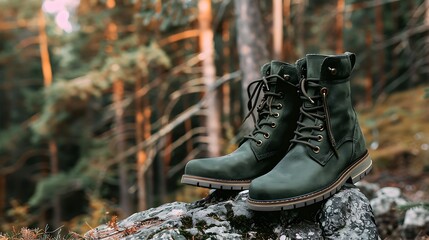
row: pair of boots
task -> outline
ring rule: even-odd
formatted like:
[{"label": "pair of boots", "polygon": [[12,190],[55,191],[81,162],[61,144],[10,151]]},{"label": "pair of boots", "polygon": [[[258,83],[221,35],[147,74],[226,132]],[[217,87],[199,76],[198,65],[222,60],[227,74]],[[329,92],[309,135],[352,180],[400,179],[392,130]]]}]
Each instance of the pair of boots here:
[{"label": "pair of boots", "polygon": [[[248,208],[260,211],[271,211],[291,209],[306,206],[324,200],[334,194],[347,182],[356,183],[371,170],[372,163],[365,146],[364,138],[358,123],[357,116],[352,106],[349,79],[355,63],[355,55],[349,52],[339,55],[322,55],[310,54],[293,64],[273,61],[264,65],[261,69],[262,78],[251,83],[248,89],[250,98],[248,107],[254,120],[253,111],[257,109],[258,117],[255,122],[254,130],[244,138],[240,146],[232,153],[221,157],[198,159],[188,162],[182,179],[182,183],[204,187],[229,190],[238,190],[249,189]],[[256,102],[262,91],[264,95],[260,103],[256,108]],[[250,91],[253,85],[255,90]]]}]

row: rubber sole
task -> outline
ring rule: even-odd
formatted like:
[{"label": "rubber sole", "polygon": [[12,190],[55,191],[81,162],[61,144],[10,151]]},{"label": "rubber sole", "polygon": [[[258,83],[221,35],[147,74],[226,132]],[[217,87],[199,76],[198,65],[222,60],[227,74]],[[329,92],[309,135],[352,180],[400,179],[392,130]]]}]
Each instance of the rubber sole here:
[{"label": "rubber sole", "polygon": [[248,199],[247,204],[248,208],[257,211],[277,211],[293,209],[307,206],[324,200],[337,193],[346,182],[355,183],[361,180],[365,176],[369,173],[372,167],[372,161],[367,152],[362,158],[345,170],[337,180],[332,184],[322,190],[305,195],[293,198],[267,201]]},{"label": "rubber sole", "polygon": [[249,189],[250,184],[251,180],[222,180],[218,179],[206,178],[196,176],[188,175],[183,175],[181,181],[181,183],[200,187],[216,189],[231,190],[245,190]]}]

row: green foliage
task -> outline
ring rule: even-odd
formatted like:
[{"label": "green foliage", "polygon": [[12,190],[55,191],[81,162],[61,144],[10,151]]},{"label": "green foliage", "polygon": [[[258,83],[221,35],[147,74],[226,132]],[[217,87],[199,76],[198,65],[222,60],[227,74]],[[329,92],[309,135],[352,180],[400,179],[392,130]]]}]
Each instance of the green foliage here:
[{"label": "green foliage", "polygon": [[0,9],[7,9],[16,13],[16,17],[19,19],[29,19],[33,18],[37,15],[38,11],[35,11],[35,9],[39,9],[42,3],[42,0],[26,0],[24,5],[21,1],[9,0],[0,0]]},{"label": "green foliage", "polygon": [[405,211],[416,208],[422,208],[428,211],[429,211],[429,202],[413,202],[415,203],[410,203],[403,205],[398,206],[398,209],[402,211]]},{"label": "green foliage", "polygon": [[160,28],[163,32],[172,27],[185,26],[196,19],[197,15],[197,8],[198,0],[189,0],[185,1],[179,0],[166,1],[162,3],[160,12],[155,11],[157,3],[158,5],[158,1],[154,0],[149,1],[143,1],[142,7],[139,15],[138,16],[141,20],[144,25],[148,25],[154,21],[160,21],[161,23]]},{"label": "green foliage", "polygon": [[150,67],[161,67],[168,68],[170,65],[170,61],[164,51],[163,52],[155,42],[146,47],[143,46],[136,48],[129,49],[120,53],[118,56],[114,56],[107,58],[103,67],[98,71],[94,70],[86,75],[72,80],[58,80],[50,87],[45,89],[45,103],[40,116],[30,127],[36,135],[36,139],[53,136],[56,131],[56,127],[64,121],[68,119],[71,111],[76,111],[77,108],[84,108],[89,100],[101,98],[105,92],[111,88],[114,81],[123,80],[131,85],[136,79],[136,77],[147,77]]},{"label": "green foliage", "polygon": [[31,207],[37,206],[41,204],[41,203],[50,202],[55,195],[59,196],[59,195],[75,190],[82,188],[82,177],[77,178],[73,178],[67,174],[63,173],[58,173],[60,174],[52,175],[44,179],[38,184],[34,195],[30,199],[28,203]]},{"label": "green foliage", "polygon": [[54,195],[60,196],[60,195],[74,191],[83,189],[87,191],[95,191],[97,186],[96,184],[103,180],[104,175],[99,173],[108,169],[102,169],[103,164],[112,156],[111,152],[106,141],[100,140],[93,140],[88,147],[90,150],[87,154],[81,157],[73,168],[67,172],[62,172],[58,174],[49,176],[41,180],[38,184],[34,193],[28,202],[29,205],[33,207],[42,205],[52,199]]},{"label": "green foliage", "polygon": [[17,147],[19,141],[28,133],[23,126],[22,126],[18,124],[15,125],[9,126],[7,129],[0,131],[0,153],[4,152],[11,151]]}]

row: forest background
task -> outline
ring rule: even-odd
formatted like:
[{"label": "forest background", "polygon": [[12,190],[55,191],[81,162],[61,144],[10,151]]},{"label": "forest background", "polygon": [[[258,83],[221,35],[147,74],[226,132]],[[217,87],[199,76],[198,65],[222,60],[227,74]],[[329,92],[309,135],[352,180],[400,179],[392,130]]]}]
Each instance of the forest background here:
[{"label": "forest background", "polygon": [[0,0],[0,232],[12,232],[23,227],[36,227],[53,230],[61,226],[79,234],[108,221],[114,216],[125,217],[135,212],[172,201],[191,201],[201,198],[207,193],[206,189],[182,186],[179,182],[186,162],[194,158],[226,154],[235,149],[239,140],[254,124],[249,120],[241,127],[247,101],[245,90],[249,82],[258,78],[260,66],[272,59],[293,62],[309,53],[333,54],[348,51],[358,54],[352,81],[353,98],[375,167],[368,180],[384,186],[399,186],[408,198],[415,201],[429,201],[429,90],[429,0],[323,0],[319,1],[297,0],[250,1],[244,0],[43,0]]}]

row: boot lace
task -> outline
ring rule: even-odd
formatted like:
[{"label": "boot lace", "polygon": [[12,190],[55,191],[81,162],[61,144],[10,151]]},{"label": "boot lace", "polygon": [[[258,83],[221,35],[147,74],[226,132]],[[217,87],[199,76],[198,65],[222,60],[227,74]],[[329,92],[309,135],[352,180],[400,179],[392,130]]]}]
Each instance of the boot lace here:
[{"label": "boot lace", "polygon": [[[273,104],[274,98],[283,98],[285,93],[281,92],[276,93],[270,90],[269,84],[276,84],[278,79],[287,83],[293,85],[293,84],[286,80],[290,75],[284,75],[284,77],[277,74],[272,74],[274,75],[264,76],[260,79],[254,81],[248,86],[247,91],[249,98],[247,105],[249,111],[243,121],[244,122],[251,116],[254,123],[254,129],[248,136],[244,136],[242,143],[248,139],[249,139],[255,142],[259,147],[263,141],[257,138],[257,134],[263,134],[264,138],[268,139],[270,136],[268,132],[263,131],[262,127],[266,125],[276,128],[276,122],[260,121],[272,117],[278,118],[281,115],[277,112],[273,112],[273,108],[280,109],[283,107],[281,103]],[[263,99],[262,97],[261,102],[258,107],[257,102],[261,94],[262,91],[264,94]],[[257,119],[253,111],[257,109],[258,117]],[[251,93],[251,87],[256,85],[253,91]]]},{"label": "boot lace", "polygon": [[[335,139],[332,132],[330,121],[329,111],[327,101],[328,89],[320,85],[318,80],[314,79],[310,79],[302,78],[300,82],[300,98],[304,101],[300,109],[301,116],[299,121],[297,123],[297,130],[293,133],[295,133],[295,138],[290,141],[293,143],[301,143],[306,145],[310,147],[316,153],[320,152],[320,147],[313,144],[307,140],[315,140],[320,142],[323,140],[323,136],[320,134],[316,134],[317,132],[321,133],[324,129],[324,126],[326,126],[326,128],[331,148],[333,149],[334,153],[338,156]],[[304,119],[307,117],[313,120],[319,119],[324,122],[324,124],[310,126],[310,125],[304,123]],[[315,96],[309,96],[305,87],[310,88],[320,89]],[[311,103],[311,105],[307,106],[304,104],[306,101]],[[306,130],[310,131],[310,134],[305,134]]]}]

